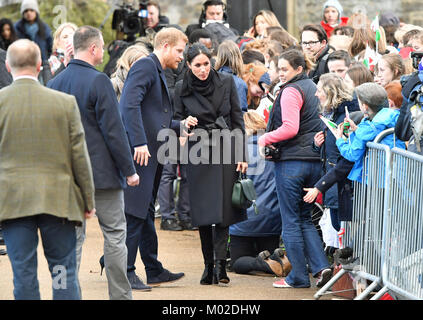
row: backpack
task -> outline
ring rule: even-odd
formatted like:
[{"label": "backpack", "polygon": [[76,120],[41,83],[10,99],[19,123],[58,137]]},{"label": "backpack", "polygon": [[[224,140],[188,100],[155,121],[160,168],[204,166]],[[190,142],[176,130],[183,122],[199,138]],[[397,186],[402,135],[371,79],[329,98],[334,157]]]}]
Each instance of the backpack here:
[{"label": "backpack", "polygon": [[420,154],[422,152],[420,142],[423,132],[423,84],[420,83],[411,91],[409,99],[408,107],[410,111],[411,117],[411,129],[413,133],[417,150]]},{"label": "backpack", "polygon": [[222,43],[225,40],[231,40],[235,42],[237,41],[238,37],[233,30],[223,24],[218,22],[213,22],[215,23],[210,23],[205,26],[204,29],[208,31],[211,35],[213,40],[217,41],[218,44]]}]

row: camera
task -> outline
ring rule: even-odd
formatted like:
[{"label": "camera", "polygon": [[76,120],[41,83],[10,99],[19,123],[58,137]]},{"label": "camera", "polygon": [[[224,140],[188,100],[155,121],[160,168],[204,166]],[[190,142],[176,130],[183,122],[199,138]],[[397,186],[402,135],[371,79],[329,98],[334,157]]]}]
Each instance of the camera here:
[{"label": "camera", "polygon": [[416,69],[420,68],[419,67],[420,62],[423,56],[423,52],[411,52],[410,56],[412,60],[413,64],[413,67]]},{"label": "camera", "polygon": [[273,146],[275,148],[273,148],[266,146],[264,149],[264,153],[266,158],[271,158],[268,160],[279,160],[281,157],[281,149],[280,151],[279,147]]},{"label": "camera", "polygon": [[145,34],[144,18],[147,18],[148,14],[147,7],[148,1],[139,1],[139,8],[135,9],[130,5],[120,5],[118,10],[117,8],[113,13],[112,29],[117,30],[124,33],[127,37],[129,41],[133,41],[137,34],[144,36]]}]

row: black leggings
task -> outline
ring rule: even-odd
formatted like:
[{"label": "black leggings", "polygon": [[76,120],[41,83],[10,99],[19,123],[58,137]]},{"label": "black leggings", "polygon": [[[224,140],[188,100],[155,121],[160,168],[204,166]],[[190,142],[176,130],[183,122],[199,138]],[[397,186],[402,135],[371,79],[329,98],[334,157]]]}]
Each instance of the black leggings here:
[{"label": "black leggings", "polygon": [[229,227],[221,227],[217,225],[213,228],[210,224],[210,226],[200,226],[199,231],[203,256],[205,264],[213,264],[215,260],[226,260],[228,244],[229,232]]}]

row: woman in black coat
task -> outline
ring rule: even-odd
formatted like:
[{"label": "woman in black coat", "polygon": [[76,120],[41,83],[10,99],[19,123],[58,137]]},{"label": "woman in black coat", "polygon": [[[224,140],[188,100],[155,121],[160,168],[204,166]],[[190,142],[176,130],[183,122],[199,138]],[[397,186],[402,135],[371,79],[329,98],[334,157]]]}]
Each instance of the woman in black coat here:
[{"label": "woman in black coat", "polygon": [[211,54],[205,46],[198,42],[189,47],[186,53],[186,58],[188,69],[183,79],[176,84],[175,91],[175,119],[185,119],[187,114],[194,116],[198,119],[198,126],[193,130],[194,135],[190,136],[187,146],[189,156],[187,170],[187,177],[189,188],[192,224],[199,227],[201,244],[205,265],[205,269],[200,284],[229,283],[225,268],[230,225],[246,219],[246,212],[232,207],[231,199],[233,186],[239,175],[238,171],[246,172],[248,166],[247,161],[247,152],[245,146],[245,133],[243,119],[236,88],[232,76],[216,72],[211,66]]}]

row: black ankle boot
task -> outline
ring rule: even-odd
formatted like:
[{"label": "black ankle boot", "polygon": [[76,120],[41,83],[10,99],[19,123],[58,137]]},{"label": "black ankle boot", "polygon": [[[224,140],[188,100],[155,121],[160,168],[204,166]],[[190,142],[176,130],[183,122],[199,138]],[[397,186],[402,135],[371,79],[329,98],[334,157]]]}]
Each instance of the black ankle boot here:
[{"label": "black ankle boot", "polygon": [[215,263],[214,276],[214,280],[213,282],[217,284],[217,283],[221,283],[226,284],[230,282],[230,280],[226,272],[226,261],[224,260],[217,260]]},{"label": "black ankle boot", "polygon": [[205,264],[205,268],[202,276],[200,282],[201,285],[209,285],[213,284],[213,279],[214,265],[213,263],[209,264]]},{"label": "black ankle boot", "polygon": [[101,272],[100,275],[102,275],[103,270],[105,266],[104,259],[104,255],[100,258],[99,263],[101,268]]}]

